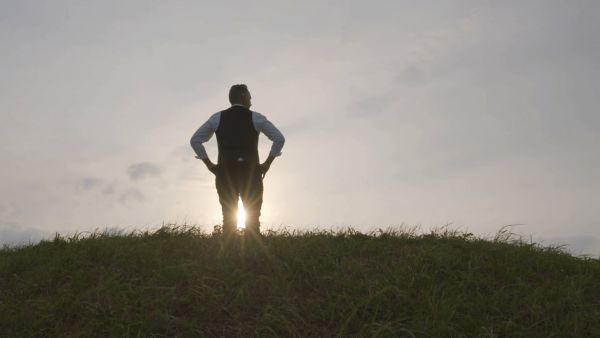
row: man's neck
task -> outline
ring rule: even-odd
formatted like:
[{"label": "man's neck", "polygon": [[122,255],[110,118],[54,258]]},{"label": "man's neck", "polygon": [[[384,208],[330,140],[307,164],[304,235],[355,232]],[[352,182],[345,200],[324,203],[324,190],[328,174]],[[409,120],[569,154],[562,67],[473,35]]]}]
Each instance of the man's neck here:
[{"label": "man's neck", "polygon": [[232,106],[240,106],[248,108],[248,107],[242,104],[236,103],[237,104],[232,104]]}]

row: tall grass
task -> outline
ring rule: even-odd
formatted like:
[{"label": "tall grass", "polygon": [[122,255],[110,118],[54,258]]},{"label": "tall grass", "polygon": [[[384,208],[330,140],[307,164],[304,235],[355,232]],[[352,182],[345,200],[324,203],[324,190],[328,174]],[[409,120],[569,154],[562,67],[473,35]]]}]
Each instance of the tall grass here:
[{"label": "tall grass", "polygon": [[494,239],[485,239],[444,227],[421,235],[413,229],[381,229],[364,234],[355,230],[288,230],[266,231],[261,239],[251,240],[241,237],[229,242],[222,240],[218,229],[209,235],[191,226],[166,225],[155,231],[99,232],[61,236],[33,245],[0,249],[0,335],[5,336],[286,336],[473,337],[600,337],[600,260],[574,257],[556,247],[545,247],[515,239],[509,227],[500,230]]}]

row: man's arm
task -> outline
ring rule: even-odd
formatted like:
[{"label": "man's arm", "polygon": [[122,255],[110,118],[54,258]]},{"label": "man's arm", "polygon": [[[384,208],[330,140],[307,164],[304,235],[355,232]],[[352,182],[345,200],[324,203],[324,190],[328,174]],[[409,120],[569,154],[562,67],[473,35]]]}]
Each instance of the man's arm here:
[{"label": "man's arm", "polygon": [[281,155],[281,151],[285,143],[285,139],[282,133],[263,115],[254,111],[253,121],[257,130],[258,131],[264,133],[273,143],[268,157],[264,163],[260,165],[263,178],[266,174],[275,158]]},{"label": "man's arm", "polygon": [[217,166],[210,160],[203,144],[209,140],[217,129],[220,121],[220,112],[214,114],[195,132],[190,141],[191,146],[197,155],[196,158],[201,159],[205,164],[209,171],[215,173],[215,171]]}]

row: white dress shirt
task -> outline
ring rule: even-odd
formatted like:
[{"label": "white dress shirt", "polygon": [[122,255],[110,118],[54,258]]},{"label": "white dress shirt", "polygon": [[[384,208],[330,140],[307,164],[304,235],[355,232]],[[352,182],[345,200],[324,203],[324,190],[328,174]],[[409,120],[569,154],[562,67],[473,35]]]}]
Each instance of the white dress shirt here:
[{"label": "white dress shirt", "polygon": [[[208,158],[205,148],[203,144],[211,139],[212,136],[218,128],[220,122],[221,112],[215,113],[195,132],[190,141],[192,147],[197,155],[196,158],[203,160]],[[269,156],[273,156],[276,157],[281,155],[281,151],[285,142],[285,138],[279,130],[263,115],[252,110],[252,120],[255,130],[263,133],[273,142]]]}]

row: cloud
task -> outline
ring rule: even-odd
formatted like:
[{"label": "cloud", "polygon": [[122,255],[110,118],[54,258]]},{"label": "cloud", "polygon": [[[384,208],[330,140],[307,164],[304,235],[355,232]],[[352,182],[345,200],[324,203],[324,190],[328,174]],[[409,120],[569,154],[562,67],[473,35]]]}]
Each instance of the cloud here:
[{"label": "cloud", "polygon": [[119,195],[119,200],[122,204],[127,205],[131,201],[138,202],[140,203],[144,201],[144,197],[140,190],[136,188],[131,188],[123,192]]},{"label": "cloud", "polygon": [[45,238],[47,238],[51,235],[49,233],[39,229],[31,227],[27,227],[20,224],[16,222],[3,222],[3,224],[0,224],[0,245],[15,246],[22,245],[30,243],[36,243]]},{"label": "cloud", "polygon": [[575,255],[589,255],[595,257],[600,257],[600,238],[593,236],[587,236],[573,235],[575,236],[570,236],[552,237],[548,239],[548,244],[553,245],[566,245],[566,250]]},{"label": "cloud", "polygon": [[84,177],[86,178],[81,179],[79,183],[79,186],[85,190],[90,190],[101,185],[102,184],[102,180],[97,178],[89,177]]},{"label": "cloud", "polygon": [[131,180],[139,180],[143,179],[147,177],[157,176],[161,174],[161,170],[159,166],[155,164],[147,162],[143,162],[139,163],[136,163],[129,166],[128,170],[128,174]]},{"label": "cloud", "polygon": [[[331,11],[331,4],[291,5],[287,2],[254,7],[236,26],[251,23],[255,29],[236,34],[240,27],[228,26],[214,35],[221,16],[231,11],[225,3],[208,12],[205,5],[127,7],[128,16],[111,10],[115,1],[68,7],[72,20],[63,20],[66,6],[54,4],[49,7],[0,5],[0,28],[10,33],[4,41],[10,53],[2,53],[0,92],[0,131],[9,141],[0,150],[7,165],[0,167],[0,202],[0,220],[17,221],[51,230],[55,225],[85,227],[118,222],[143,223],[149,219],[187,214],[197,222],[207,221],[220,210],[212,186],[213,177],[194,156],[188,141],[195,128],[220,106],[225,105],[228,86],[237,81],[250,83],[257,110],[265,113],[290,140],[268,178],[264,222],[296,224],[350,222],[368,224],[401,222],[440,223],[450,219],[463,224],[481,224],[482,228],[515,221],[532,224],[548,235],[572,221],[574,235],[596,220],[600,134],[597,109],[600,68],[599,20],[595,18],[600,2],[490,2],[456,1],[443,4],[411,3],[390,0],[372,4],[351,1],[341,10]],[[223,59],[221,55],[232,44],[248,52]],[[315,195],[327,200],[333,212],[323,212]],[[198,208],[193,201],[210,196],[209,204]],[[206,149],[216,154],[214,137]],[[84,197],[71,194],[72,186]],[[266,151],[270,142],[261,136]]]},{"label": "cloud", "polygon": [[106,185],[102,191],[103,194],[106,195],[111,195],[115,193],[117,182],[115,181],[112,182]]}]

